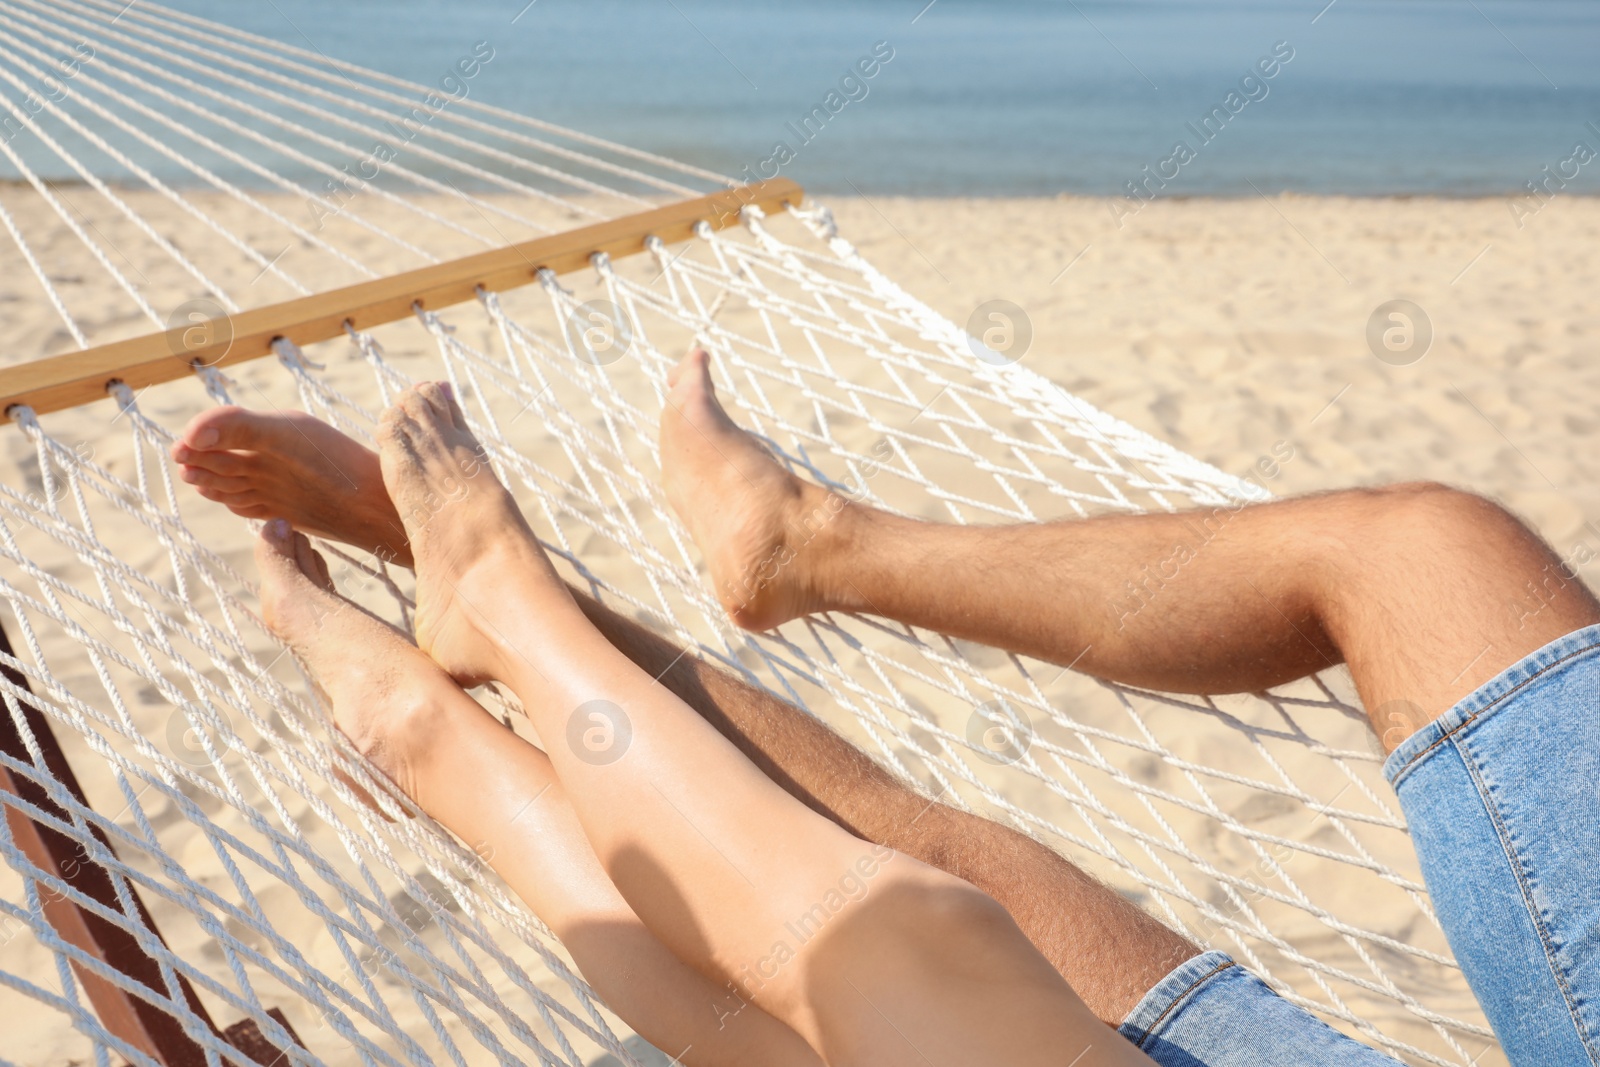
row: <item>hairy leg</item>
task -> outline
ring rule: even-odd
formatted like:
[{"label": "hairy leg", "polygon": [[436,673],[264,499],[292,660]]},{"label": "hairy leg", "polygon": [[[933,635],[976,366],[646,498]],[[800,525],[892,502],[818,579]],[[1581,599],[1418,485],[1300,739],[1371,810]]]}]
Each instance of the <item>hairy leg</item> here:
[{"label": "hairy leg", "polygon": [[693,1067],[740,1067],[751,1062],[816,1067],[822,1062],[796,1032],[683,963],[638,919],[601,868],[544,754],[499,725],[405,637],[336,594],[321,556],[283,521],[268,524],[257,547],[264,617],[314,671],[331,705],[336,723],[368,758],[426,811],[479,851],[569,949],[580,970],[606,1003],[647,1040]]},{"label": "hairy leg", "polygon": [[[1028,938],[1104,1022],[1116,1026],[1151,987],[1198,948],[1042,844],[1012,829],[928,799],[809,714],[713,666],[576,590],[570,591],[591,623],[622,653],[704,717],[771,778],[803,802],[858,836],[968,880],[1003,905]],[[377,455],[318,420],[224,407],[206,411],[187,426],[173,450],[189,481],[203,494],[249,517],[276,515],[322,530],[324,535],[411,565],[399,515],[383,486]],[[329,495],[342,499],[346,478],[356,483],[358,499],[337,510],[324,506]],[[339,473],[330,471],[324,457],[338,457],[344,463]],[[215,477],[239,478],[221,492]]]},{"label": "hairy leg", "polygon": [[715,398],[705,354],[696,351],[679,367],[661,430],[667,492],[705,553],[719,596],[739,624],[764,629],[805,613],[834,610],[872,613],[1060,663],[1119,682],[1172,692],[1215,693],[1260,690],[1345,662],[1387,748],[1394,746],[1499,671],[1550,640],[1600,620],[1598,602],[1547,545],[1505,510],[1477,496],[1430,483],[1338,492],[1245,507],[1005,526],[956,526],[908,520],[831,494],[790,474],[725,414]]},{"label": "hairy leg", "polygon": [[[859,839],[813,813],[766,777],[714,728],[622,654],[585,620],[505,490],[496,482],[452,397],[436,384],[410,390],[385,417],[379,439],[383,478],[405,524],[418,575],[416,626],[419,645],[459,682],[493,678],[511,685],[543,738],[569,740],[549,746],[551,760],[601,863],[638,915],[681,958],[710,975],[758,974],[760,1003],[796,1028],[830,1063],[921,1063],[920,1039],[955,1060],[1046,1064],[1077,1056],[1087,1065],[1149,1062],[1129,1044],[1114,1040],[995,902],[965,881]],[[627,731],[628,743],[600,758],[572,739],[573,723],[597,714]]]}]

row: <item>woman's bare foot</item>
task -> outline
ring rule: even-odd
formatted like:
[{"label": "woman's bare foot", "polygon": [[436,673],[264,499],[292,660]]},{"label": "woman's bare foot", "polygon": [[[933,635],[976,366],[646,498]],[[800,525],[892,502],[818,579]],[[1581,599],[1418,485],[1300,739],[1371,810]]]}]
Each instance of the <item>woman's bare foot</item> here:
[{"label": "woman's bare foot", "polygon": [[444,672],[392,627],[341,597],[333,587],[324,558],[283,519],[275,519],[264,526],[254,554],[261,577],[260,598],[264,622],[310,669],[329,701],[336,724],[354,746],[400,789],[421,804],[424,800],[416,795],[416,761],[450,709],[459,706],[463,694]]},{"label": "woman's bare foot", "polygon": [[816,564],[825,554],[823,535],[837,535],[836,524],[849,505],[844,499],[789,474],[761,444],[734,423],[717,400],[710,375],[708,354],[697,347],[673,370],[660,432],[664,486],[668,499],[705,555],[718,599],[738,626],[757,631],[830,607]]},{"label": "woman's bare foot", "polygon": [[[507,657],[517,655],[503,640],[518,620],[500,617],[503,604],[550,596],[549,604],[577,608],[514,501],[487,463],[483,448],[467,428],[464,415],[444,383],[424,383],[408,390],[383,416],[378,434],[381,475],[406,531],[417,576],[415,630],[418,646],[455,679],[465,686],[507,677]],[[519,597],[506,595],[516,587]]]},{"label": "woman's bare foot", "polygon": [[359,547],[408,566],[411,559],[401,523],[383,483],[377,454],[323,421],[303,412],[264,413],[227,405],[204,412],[189,422],[172,448],[172,457],[181,467],[181,477],[206,497],[249,519],[285,518],[297,529]]}]

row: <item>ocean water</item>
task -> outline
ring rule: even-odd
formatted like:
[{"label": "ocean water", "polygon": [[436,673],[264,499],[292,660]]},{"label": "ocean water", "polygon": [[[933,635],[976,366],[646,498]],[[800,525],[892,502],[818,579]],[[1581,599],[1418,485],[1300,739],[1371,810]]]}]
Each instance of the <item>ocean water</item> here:
[{"label": "ocean water", "polygon": [[[1152,173],[1164,175],[1164,195],[1247,195],[1284,190],[1356,194],[1490,194],[1514,190],[1568,159],[1579,141],[1600,151],[1600,3],[1589,0],[933,0],[378,0],[169,0],[175,7],[431,84],[479,41],[496,54],[471,87],[477,98],[736,175],[784,173],[821,192],[991,195],[1117,192]],[[1599,160],[1580,169],[1567,192],[1594,191]],[[837,114],[800,125],[833,91]],[[883,57],[870,79],[850,72],[875,50]]]}]

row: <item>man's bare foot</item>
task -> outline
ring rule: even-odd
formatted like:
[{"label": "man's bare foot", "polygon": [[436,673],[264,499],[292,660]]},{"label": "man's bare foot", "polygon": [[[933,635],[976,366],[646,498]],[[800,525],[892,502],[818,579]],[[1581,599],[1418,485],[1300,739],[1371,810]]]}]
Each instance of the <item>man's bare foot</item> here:
[{"label": "man's bare foot", "polygon": [[816,565],[826,550],[821,541],[849,505],[844,499],[789,474],[760,443],[734,423],[717,401],[710,375],[708,354],[697,347],[673,370],[660,432],[664,487],[669,501],[705,555],[717,598],[737,625],[757,632],[829,607]]},{"label": "man's bare foot", "polygon": [[516,653],[505,647],[503,636],[514,621],[498,617],[510,586],[518,585],[538,596],[546,593],[571,605],[571,598],[510,495],[489,466],[483,448],[467,428],[463,413],[443,383],[424,383],[408,390],[383,416],[378,433],[382,478],[405,528],[417,576],[415,631],[418,645],[455,680],[468,686],[506,677],[506,657]]},{"label": "man's bare foot", "polygon": [[416,793],[416,759],[442,724],[445,709],[458,705],[463,694],[444,672],[392,627],[341,597],[334,588],[325,561],[304,535],[293,531],[286,520],[276,519],[266,523],[254,552],[259,571],[262,617],[270,629],[291,648],[310,669],[329,701],[337,726],[361,753],[408,795],[422,804]]},{"label": "man's bare foot", "polygon": [[285,518],[298,530],[354,545],[409,566],[411,560],[402,525],[384,486],[377,454],[325,422],[303,412],[263,413],[228,405],[207,411],[190,420],[170,452],[181,468],[181,477],[206,497],[249,519]]}]

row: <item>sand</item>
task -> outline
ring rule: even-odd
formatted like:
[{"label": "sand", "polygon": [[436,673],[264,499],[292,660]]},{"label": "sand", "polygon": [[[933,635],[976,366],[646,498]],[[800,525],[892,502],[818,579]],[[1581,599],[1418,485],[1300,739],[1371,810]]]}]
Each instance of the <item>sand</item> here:
[{"label": "sand", "polygon": [[[1022,362],[1099,407],[1234,474],[1256,473],[1278,494],[1409,479],[1436,479],[1486,492],[1519,511],[1567,556],[1583,543],[1600,555],[1600,531],[1587,523],[1597,513],[1600,368],[1590,349],[1598,329],[1586,279],[1600,227],[1600,200],[1554,201],[1520,230],[1500,200],[1370,200],[1282,197],[1269,200],[1192,200],[1155,203],[1117,227],[1108,201],[1082,198],[1026,200],[830,200],[845,232],[884,272],[960,324],[984,301],[1007,299],[1025,310],[1034,334]],[[67,339],[27,273],[11,268],[0,280],[10,363],[62,351]],[[1379,911],[1362,919],[1397,937],[1441,948],[1400,894],[1376,897],[1369,876],[1355,872],[1318,886],[1340,913]],[[1374,308],[1399,298],[1423,308],[1435,335],[1427,354],[1403,366],[1377,359],[1365,336]],[[83,1048],[48,1012],[6,1029],[6,1057],[19,1064],[59,1064]],[[1236,735],[1204,733],[1178,712],[1152,724],[1175,731],[1174,752],[1213,765],[1225,763]],[[98,294],[90,264],[78,263],[78,298],[105,338],[141,329],[125,306]],[[1242,793],[1223,799],[1227,812],[1247,824],[1297,836],[1297,811]],[[1225,866],[1249,867],[1256,860],[1198,816],[1179,825],[1184,839]],[[994,783],[1007,799],[1063,823],[1071,812],[1036,782],[996,774]],[[233,566],[248,574],[247,547],[230,519],[192,506],[185,514],[216,536]],[[187,382],[151,393],[142,403],[170,425],[204,400]],[[49,955],[21,936],[0,942],[0,969],[25,974],[49,966]],[[1348,948],[1327,932],[1287,917],[1288,933],[1312,953],[1345,960]],[[1459,982],[1432,989],[1436,976],[1417,972],[1417,996],[1455,1013],[1472,1011]],[[1095,687],[1069,675],[1052,683],[1048,695],[1068,707],[1104,698]],[[103,412],[63,414],[56,432],[98,441]],[[198,839],[177,854],[201,878],[217,879],[215,856]],[[26,442],[9,430],[3,448],[23,481],[36,480]],[[46,246],[54,273],[73,270],[74,242],[59,233]],[[1437,1051],[1427,1026],[1385,1016],[1385,1029]],[[907,684],[912,700],[942,722],[950,720],[937,690]],[[1304,753],[1283,757],[1300,781],[1315,781],[1322,765]],[[156,698],[138,713],[142,729],[161,730],[171,712]],[[317,961],[334,958],[318,922],[302,925]],[[1151,766],[1129,772],[1165,788],[1178,777],[1169,767]],[[594,539],[576,547],[601,569],[615,563]],[[1100,793],[1130,820],[1142,818],[1130,797]],[[129,545],[139,566],[162,565],[152,545]],[[200,243],[191,221],[164,217],[164,225]],[[1402,869],[1410,862],[1401,842],[1379,858]],[[293,900],[272,900],[285,925],[292,926]],[[272,367],[239,371],[242,380],[267,382]],[[1359,729],[1339,727],[1341,745],[1360,746]],[[175,946],[205,952],[200,933]],[[261,300],[282,298],[266,280]],[[1337,786],[1310,789],[1327,801]],[[111,786],[89,785],[109,801]]]},{"label": "sand", "polygon": [[[1514,508],[1566,554],[1581,539],[1600,550],[1600,533],[1585,526],[1600,516],[1600,313],[1591,297],[1600,201],[1588,197],[1553,201],[1519,230],[1505,200],[1372,199],[1286,196],[1271,199],[1174,201],[1153,204],[1117,228],[1105,201],[1096,199],[931,202],[884,198],[834,203],[843,228],[871,260],[959,324],[984,300],[1003,297],[1025,308],[1036,335],[1025,363],[1100,407],[1232,473],[1245,474],[1281,440],[1296,451],[1270,488],[1281,494],[1411,479],[1437,480],[1483,492]],[[1365,339],[1368,318],[1379,305],[1399,297],[1420,304],[1433,323],[1433,348],[1409,367],[1376,360]]]}]

